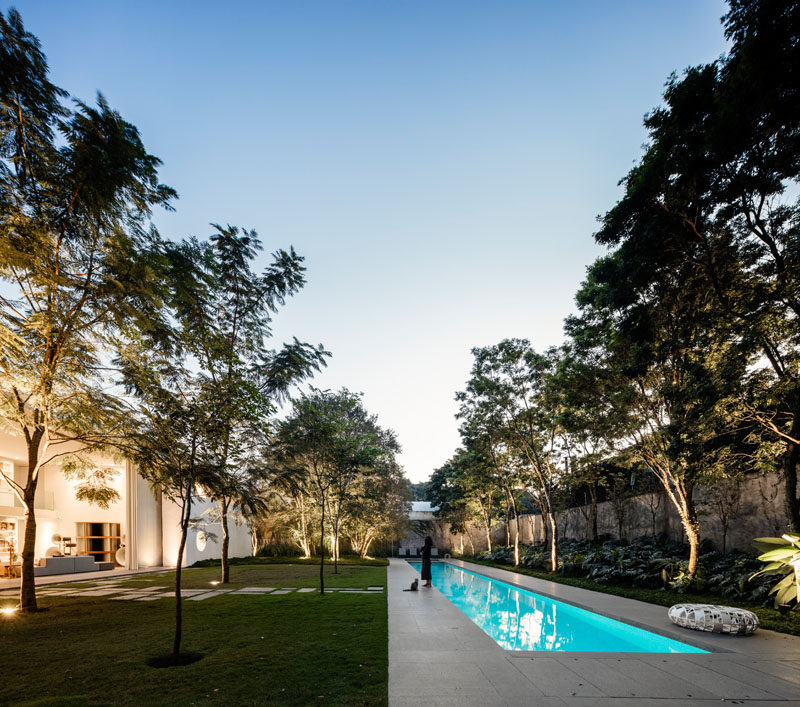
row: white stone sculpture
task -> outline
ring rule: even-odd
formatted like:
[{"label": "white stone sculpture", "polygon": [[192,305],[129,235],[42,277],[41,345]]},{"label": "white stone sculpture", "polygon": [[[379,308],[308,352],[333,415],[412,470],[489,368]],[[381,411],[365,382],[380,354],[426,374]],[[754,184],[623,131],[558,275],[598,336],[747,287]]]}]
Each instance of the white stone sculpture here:
[{"label": "white stone sculpture", "polygon": [[676,625],[693,630],[740,635],[751,635],[759,628],[759,618],[752,612],[734,607],[705,604],[678,604],[672,606],[668,611],[669,618]]}]

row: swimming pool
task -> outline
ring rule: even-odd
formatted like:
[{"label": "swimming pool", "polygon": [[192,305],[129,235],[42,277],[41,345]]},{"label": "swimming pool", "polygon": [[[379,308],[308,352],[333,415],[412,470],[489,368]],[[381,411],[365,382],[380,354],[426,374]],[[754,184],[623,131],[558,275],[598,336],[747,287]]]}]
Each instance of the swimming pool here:
[{"label": "swimming pool", "polygon": [[[640,652],[657,653],[707,653],[701,649],[639,628],[505,583],[446,563],[432,563],[432,584],[457,607],[505,650],[532,651]],[[421,563],[409,563],[418,570]]]}]

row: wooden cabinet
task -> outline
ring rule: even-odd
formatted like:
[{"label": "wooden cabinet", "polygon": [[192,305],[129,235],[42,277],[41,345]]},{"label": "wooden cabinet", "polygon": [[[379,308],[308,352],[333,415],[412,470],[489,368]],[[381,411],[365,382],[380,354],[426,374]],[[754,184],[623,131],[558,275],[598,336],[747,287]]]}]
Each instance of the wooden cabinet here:
[{"label": "wooden cabinet", "polygon": [[76,550],[78,555],[91,555],[98,562],[116,562],[115,555],[121,544],[121,525],[117,523],[92,523],[76,523]]}]

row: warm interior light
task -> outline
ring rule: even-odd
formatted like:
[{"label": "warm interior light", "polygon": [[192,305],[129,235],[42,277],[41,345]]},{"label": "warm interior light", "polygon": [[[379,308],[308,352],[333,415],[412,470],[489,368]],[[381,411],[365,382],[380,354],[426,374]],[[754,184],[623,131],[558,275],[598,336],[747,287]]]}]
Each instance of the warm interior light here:
[{"label": "warm interior light", "polygon": [[2,614],[6,615],[10,615],[14,614],[17,610],[17,608],[15,607],[3,607],[0,611]]}]

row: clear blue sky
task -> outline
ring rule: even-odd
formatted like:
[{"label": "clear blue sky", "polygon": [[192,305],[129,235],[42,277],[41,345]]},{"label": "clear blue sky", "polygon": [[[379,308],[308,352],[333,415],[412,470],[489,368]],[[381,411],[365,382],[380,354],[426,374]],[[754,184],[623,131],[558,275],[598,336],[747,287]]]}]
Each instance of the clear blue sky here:
[{"label": "clear blue sky", "polygon": [[574,309],[573,297],[589,263],[601,252],[592,241],[596,216],[612,206],[619,192],[617,184],[640,154],[643,114],[657,105],[668,73],[715,58],[726,49],[719,19],[726,6],[715,0],[528,2],[411,1],[138,2],[37,0],[16,3],[29,30],[41,38],[55,83],[89,102],[99,88],[124,116],[139,127],[149,150],[163,159],[162,179],[180,192],[176,213],[157,217],[165,236],[208,235],[210,221],[256,228],[268,249],[292,245],[307,258],[309,284],[277,316],[275,336],[324,343],[335,355],[316,386],[364,391],[366,406],[399,433],[408,477],[420,481],[448,458],[459,442],[453,397],[468,377],[472,346],[489,345],[505,337],[528,337],[538,349],[561,342],[563,318]]}]

